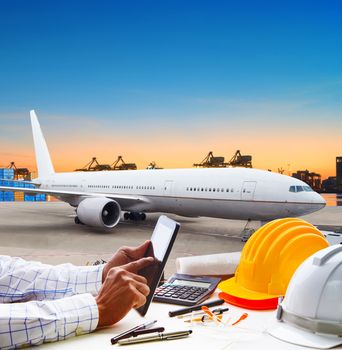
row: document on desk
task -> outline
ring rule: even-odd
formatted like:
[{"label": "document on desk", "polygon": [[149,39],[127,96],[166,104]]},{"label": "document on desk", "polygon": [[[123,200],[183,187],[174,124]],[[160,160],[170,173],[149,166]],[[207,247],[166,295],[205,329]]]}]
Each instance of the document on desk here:
[{"label": "document on desk", "polygon": [[229,275],[234,274],[240,260],[241,252],[234,252],[230,253],[216,254],[208,255],[177,258],[176,263],[177,273],[193,275]]}]

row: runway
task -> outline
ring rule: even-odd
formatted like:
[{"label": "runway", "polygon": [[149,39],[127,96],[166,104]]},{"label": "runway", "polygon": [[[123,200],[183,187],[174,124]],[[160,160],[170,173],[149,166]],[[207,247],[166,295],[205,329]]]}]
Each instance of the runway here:
[{"label": "runway", "polygon": [[[145,222],[121,221],[112,231],[106,231],[81,225],[74,225],[74,209],[67,204],[60,202],[39,202],[35,203],[21,202],[2,202],[0,206],[0,254],[5,255],[19,256],[31,260],[37,260],[47,263],[55,264],[69,262],[79,265],[91,263],[99,259],[107,260],[118,248],[124,245],[134,246],[138,245],[150,237],[156,222],[160,214],[148,214]],[[185,218],[174,215],[167,215],[181,223],[181,228],[165,270],[166,276],[170,276],[175,270],[175,261],[177,257],[240,251],[244,244],[241,240],[241,232],[247,223],[243,221],[207,218]],[[342,227],[342,207],[327,207],[318,212],[302,217],[313,224],[333,227]],[[260,222],[252,222],[248,227],[255,228],[259,227]]]}]

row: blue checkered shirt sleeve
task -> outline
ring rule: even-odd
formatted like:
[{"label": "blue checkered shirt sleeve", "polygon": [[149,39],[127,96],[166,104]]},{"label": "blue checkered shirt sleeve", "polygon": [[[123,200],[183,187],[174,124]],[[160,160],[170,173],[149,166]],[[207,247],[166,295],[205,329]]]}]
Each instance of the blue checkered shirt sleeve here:
[{"label": "blue checkered shirt sleeve", "polygon": [[102,272],[104,265],[90,266],[75,266],[71,264],[65,264],[54,266],[48,265],[33,261],[26,261],[20,258],[15,258],[7,256],[0,256],[0,303],[7,303],[37,300],[52,300],[83,293],[97,294],[102,284]]},{"label": "blue checkered shirt sleeve", "polygon": [[18,349],[24,346],[37,345],[47,342],[59,341],[77,335],[88,333],[96,329],[98,322],[98,309],[94,297],[90,294],[81,294],[57,300],[45,301],[33,301],[22,303],[4,304],[0,304],[0,350]]},{"label": "blue checkered shirt sleeve", "polygon": [[102,284],[102,271],[104,265],[79,267],[71,264],[65,264],[54,266],[7,256],[0,256],[0,350],[9,349],[15,349],[27,345],[33,345],[65,339],[72,336],[91,332],[96,329],[98,321],[98,309],[94,297],[98,292]]}]

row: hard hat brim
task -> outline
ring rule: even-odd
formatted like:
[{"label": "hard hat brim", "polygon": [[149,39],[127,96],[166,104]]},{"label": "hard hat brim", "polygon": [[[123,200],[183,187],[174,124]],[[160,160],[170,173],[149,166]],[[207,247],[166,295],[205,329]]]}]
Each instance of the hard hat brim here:
[{"label": "hard hat brim", "polygon": [[233,305],[244,308],[254,310],[269,310],[276,309],[277,307],[278,302],[278,298],[273,298],[258,300],[254,300],[241,298],[234,296],[228,294],[223,292],[220,292],[218,296],[226,302],[232,305]]},{"label": "hard hat brim", "polygon": [[274,320],[274,322],[267,331],[273,337],[285,342],[293,344],[312,348],[327,349],[333,348],[341,344],[342,344],[342,337],[318,334],[313,333],[286,323]]},{"label": "hard hat brim", "polygon": [[263,293],[251,290],[245,288],[236,282],[235,277],[228,279],[219,283],[218,287],[221,291],[233,296],[240,298],[254,300],[262,300],[269,299],[278,298],[278,295],[273,295],[265,293]]}]

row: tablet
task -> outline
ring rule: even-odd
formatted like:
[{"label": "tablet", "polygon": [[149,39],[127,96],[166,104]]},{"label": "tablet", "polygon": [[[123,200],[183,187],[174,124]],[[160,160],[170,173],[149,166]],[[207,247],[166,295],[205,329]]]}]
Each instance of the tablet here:
[{"label": "tablet", "polygon": [[143,316],[145,315],[148,309],[162,275],[164,268],[177,235],[180,225],[180,224],[174,221],[163,215],[159,218],[151,237],[151,243],[146,252],[145,255],[147,257],[151,256],[155,258],[155,263],[139,271],[139,275],[144,276],[147,280],[148,285],[150,289],[150,293],[147,297],[144,305],[136,310]]}]

